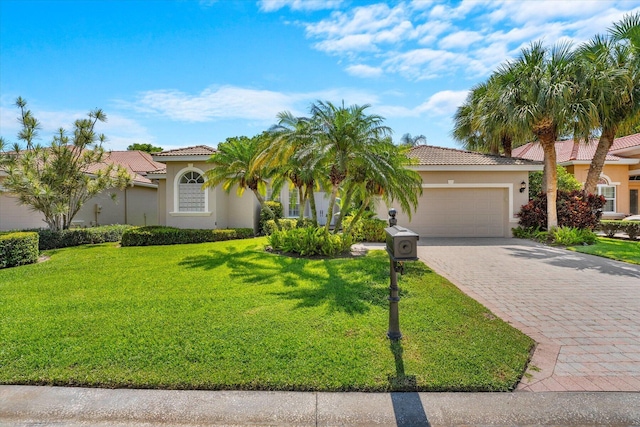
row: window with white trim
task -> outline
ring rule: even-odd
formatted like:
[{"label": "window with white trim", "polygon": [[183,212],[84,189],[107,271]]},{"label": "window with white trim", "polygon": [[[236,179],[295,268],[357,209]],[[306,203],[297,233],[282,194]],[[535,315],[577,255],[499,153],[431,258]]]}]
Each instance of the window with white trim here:
[{"label": "window with white trim", "polygon": [[298,217],[300,213],[300,206],[298,194],[298,190],[297,189],[293,189],[289,191],[289,199],[288,216],[291,217]]},{"label": "window with white trim", "polygon": [[186,171],[180,178],[178,186],[178,212],[205,212],[205,192],[202,188],[202,184],[204,183],[204,178],[199,172],[193,171]]},{"label": "window with white trim", "polygon": [[597,194],[603,196],[605,199],[605,204],[603,207],[603,212],[607,212],[611,213],[616,212],[616,188],[614,185],[610,185],[608,181],[605,178],[601,177],[598,183],[597,188]]}]

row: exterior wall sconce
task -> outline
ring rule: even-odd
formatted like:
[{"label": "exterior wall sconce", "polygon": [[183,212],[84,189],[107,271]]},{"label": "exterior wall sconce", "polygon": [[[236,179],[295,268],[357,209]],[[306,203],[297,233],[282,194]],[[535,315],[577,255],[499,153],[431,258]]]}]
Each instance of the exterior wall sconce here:
[{"label": "exterior wall sconce", "polygon": [[523,193],[526,189],[526,182],[524,181],[522,181],[520,187],[519,191],[521,192],[519,193]]}]

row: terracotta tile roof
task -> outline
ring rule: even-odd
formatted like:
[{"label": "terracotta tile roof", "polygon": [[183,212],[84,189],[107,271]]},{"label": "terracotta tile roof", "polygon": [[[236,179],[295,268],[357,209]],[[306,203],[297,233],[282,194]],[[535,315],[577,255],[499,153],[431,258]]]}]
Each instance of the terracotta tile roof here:
[{"label": "terracotta tile roof", "polygon": [[132,170],[143,175],[149,172],[166,167],[161,163],[153,161],[152,157],[149,153],[142,151],[135,151],[112,151],[107,153],[107,158],[114,162],[128,166]]},{"label": "terracotta tile roof", "polygon": [[[595,138],[586,143],[583,141],[576,141],[572,140],[558,141],[555,144],[558,163],[564,163],[574,161],[591,161],[595,153],[598,142]],[[541,161],[544,160],[544,155],[543,150],[540,144],[531,142],[513,150],[512,156],[525,159]],[[610,153],[606,157],[606,161],[618,161],[623,158]]]},{"label": "terracotta tile roof", "polygon": [[640,148],[640,133],[629,135],[624,137],[616,138],[613,143],[610,151],[614,151],[638,146]]},{"label": "terracotta tile roof", "polygon": [[413,147],[407,155],[418,160],[418,165],[423,166],[448,165],[452,166],[463,165],[485,165],[489,166],[496,165],[528,165],[538,163],[533,161],[519,158],[511,158],[455,149],[424,145]]},{"label": "terracotta tile roof", "polygon": [[[113,164],[124,167],[131,176],[135,184],[136,183],[150,184],[154,183],[150,179],[146,178],[147,173],[160,169],[167,169],[163,163],[154,162],[148,153],[139,151],[106,151],[102,162],[93,164],[87,167],[84,172],[90,174],[94,174],[108,165]],[[78,149],[70,147],[73,151]]]},{"label": "terracotta tile roof", "polygon": [[208,156],[213,154],[217,152],[217,150],[211,147],[204,145],[200,145],[196,146],[193,146],[164,151],[159,153],[155,153],[152,155],[156,157],[169,156],[185,156],[204,155]]}]

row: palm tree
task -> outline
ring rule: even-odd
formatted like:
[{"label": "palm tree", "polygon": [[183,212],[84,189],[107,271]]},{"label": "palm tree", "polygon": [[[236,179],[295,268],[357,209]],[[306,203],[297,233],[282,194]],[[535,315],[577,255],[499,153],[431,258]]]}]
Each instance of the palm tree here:
[{"label": "palm tree", "polygon": [[[362,164],[356,168],[356,172],[346,180],[350,181],[348,187],[352,188],[354,199],[359,200],[359,207],[351,223],[352,227],[371,205],[372,200],[377,197],[384,199],[389,205],[396,200],[411,219],[411,212],[416,209],[418,202],[418,196],[422,194],[422,179],[416,171],[407,168],[413,161],[407,156],[408,146],[395,146],[390,139],[385,138],[373,147],[374,155],[378,157],[377,169],[369,168]],[[347,233],[351,230],[345,230]]]},{"label": "palm tree", "polygon": [[602,36],[596,36],[590,41],[582,45],[578,52],[578,57],[585,71],[585,82],[583,86],[587,91],[587,95],[594,100],[597,110],[601,134],[596,151],[592,160],[584,187],[585,193],[595,193],[598,181],[607,155],[620,126],[631,119],[636,123],[640,109],[640,93],[638,89],[638,68],[633,66],[633,54],[629,44],[617,43],[610,38]]},{"label": "palm tree", "polygon": [[502,152],[505,157],[511,157],[514,142],[526,142],[526,136],[521,134],[521,129],[513,125],[513,121],[509,118],[507,109],[500,99],[500,89],[496,76],[492,76],[488,81],[478,84],[470,91],[464,104],[458,108],[454,116],[454,128],[452,132],[453,137],[462,143],[464,150],[477,151],[498,155]]},{"label": "palm tree", "polygon": [[412,136],[410,133],[405,133],[400,139],[401,145],[407,146],[410,147],[414,147],[419,145],[423,145],[427,143],[427,138],[423,135]]},{"label": "palm tree", "polygon": [[272,167],[256,167],[257,159],[261,151],[264,137],[260,135],[252,138],[242,137],[227,138],[225,142],[218,145],[218,151],[206,161],[214,166],[205,172],[206,180],[202,188],[214,187],[220,184],[228,194],[233,187],[237,185],[237,195],[241,196],[246,189],[250,189],[257,199],[260,205],[276,223],[279,229],[279,222],[274,213],[266,203],[263,195],[266,191],[267,180],[273,175],[274,171]]},{"label": "palm tree", "polygon": [[590,129],[597,123],[597,112],[593,103],[580,91],[579,68],[570,44],[562,43],[556,45],[551,49],[545,48],[539,41],[523,49],[519,58],[499,68],[495,77],[500,88],[501,100],[505,106],[514,126],[520,130],[532,132],[543,148],[547,204],[547,229],[557,227],[557,210],[556,206],[557,186],[557,165],[555,143],[560,133],[568,129],[579,131]]},{"label": "palm tree", "polygon": [[317,142],[318,137],[314,133],[308,118],[304,117],[296,117],[287,111],[277,114],[278,124],[273,126],[268,130],[271,137],[269,143],[263,150],[260,161],[278,168],[279,172],[272,183],[274,189],[280,188],[284,183],[286,177],[298,191],[300,203],[300,219],[304,218],[304,208],[308,199],[310,206],[312,221],[317,226],[317,212],[314,193],[321,178],[318,169],[311,167],[314,155],[314,146]]},{"label": "palm tree", "polygon": [[[368,115],[365,111],[371,106],[367,105],[360,106],[356,105],[348,107],[335,105],[329,102],[318,101],[311,106],[311,125],[314,131],[319,136],[316,155],[312,166],[320,167],[326,172],[330,182],[331,190],[325,229],[329,230],[339,189],[344,180],[348,177],[350,168],[356,159],[359,163],[376,170],[377,159],[373,153],[372,147],[382,138],[392,133],[391,129],[383,124],[384,119],[377,115]],[[337,219],[335,226],[336,232],[340,229],[342,214]],[[349,200],[343,200],[343,208],[347,207]]]}]

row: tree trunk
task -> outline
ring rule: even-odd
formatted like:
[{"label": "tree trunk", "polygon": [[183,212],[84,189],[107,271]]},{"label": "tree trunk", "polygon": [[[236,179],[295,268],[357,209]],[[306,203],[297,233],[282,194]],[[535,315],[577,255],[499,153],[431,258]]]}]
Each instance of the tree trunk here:
[{"label": "tree trunk", "polygon": [[550,230],[558,226],[557,213],[557,157],[555,149],[555,138],[552,132],[551,135],[547,134],[539,135],[540,142],[543,148],[544,154],[544,180],[546,184],[546,188],[547,208],[547,230]]},{"label": "tree trunk", "polygon": [[509,158],[512,157],[512,140],[511,136],[507,135],[503,135],[501,139],[501,142],[503,150],[504,156]]},{"label": "tree trunk", "polygon": [[605,128],[602,132],[593,158],[591,162],[584,188],[585,193],[590,194],[595,194],[598,181],[600,177],[606,157],[614,141],[616,130],[615,128]]},{"label": "tree trunk", "polygon": [[363,201],[359,209],[356,214],[353,218],[350,224],[349,230],[345,230],[345,234],[347,234],[351,232],[351,230],[357,222],[362,216],[367,207],[369,206],[370,202],[370,197],[368,194]]},{"label": "tree trunk", "polygon": [[299,201],[299,220],[302,221],[304,220],[304,212],[306,205],[306,200],[304,192],[302,186],[298,187],[297,186]]},{"label": "tree trunk", "polygon": [[340,214],[336,220],[336,223],[334,229],[334,233],[338,233],[342,225],[342,221],[351,202],[354,190],[355,184],[352,184],[348,186],[347,190],[346,190],[344,199],[341,201]]},{"label": "tree trunk", "polygon": [[313,222],[314,227],[318,227],[317,216],[317,209],[315,200],[314,189],[315,185],[307,185],[306,190],[307,194],[307,198],[309,201],[311,213],[311,217]]},{"label": "tree trunk", "polygon": [[327,214],[327,221],[325,225],[325,230],[328,232],[330,228],[330,224],[332,220],[333,216],[333,212],[337,195],[339,188],[339,183],[332,185],[332,189],[329,202]]},{"label": "tree trunk", "polygon": [[281,229],[279,221],[275,214],[271,209],[265,202],[264,198],[261,195],[257,189],[251,189],[252,193],[253,192],[257,199],[262,210],[263,208],[274,221],[276,225],[276,227],[279,231]]}]

